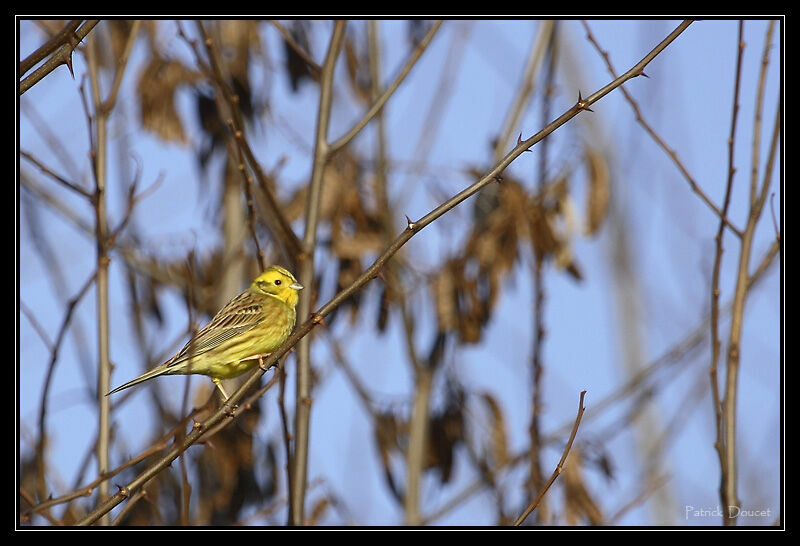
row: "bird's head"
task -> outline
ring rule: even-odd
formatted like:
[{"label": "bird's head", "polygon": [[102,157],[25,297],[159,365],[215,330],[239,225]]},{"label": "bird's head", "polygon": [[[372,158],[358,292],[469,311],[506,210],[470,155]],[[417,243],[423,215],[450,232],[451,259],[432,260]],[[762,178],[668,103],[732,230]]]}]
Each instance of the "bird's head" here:
[{"label": "bird's head", "polygon": [[256,293],[270,295],[279,299],[294,309],[297,304],[299,297],[298,291],[304,288],[289,271],[282,267],[274,265],[268,268],[256,278],[250,286],[250,290]]}]

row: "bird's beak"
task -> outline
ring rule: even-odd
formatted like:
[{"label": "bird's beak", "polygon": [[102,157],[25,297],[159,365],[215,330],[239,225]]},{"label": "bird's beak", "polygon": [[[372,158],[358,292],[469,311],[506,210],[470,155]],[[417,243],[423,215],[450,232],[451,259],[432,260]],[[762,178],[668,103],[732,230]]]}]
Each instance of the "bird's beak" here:
[{"label": "bird's beak", "polygon": [[292,289],[297,290],[301,290],[304,288],[300,283],[296,282],[295,282],[288,286]]}]

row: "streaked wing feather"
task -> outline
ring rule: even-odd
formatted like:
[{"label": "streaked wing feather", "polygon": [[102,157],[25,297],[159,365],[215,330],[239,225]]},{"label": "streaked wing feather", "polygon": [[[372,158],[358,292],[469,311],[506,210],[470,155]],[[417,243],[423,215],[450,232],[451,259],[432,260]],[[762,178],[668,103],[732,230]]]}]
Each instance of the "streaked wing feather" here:
[{"label": "streaked wing feather", "polygon": [[[256,327],[264,318],[263,309],[261,303],[255,300],[252,294],[244,292],[232,300],[216,314],[208,324],[198,331],[196,335],[176,356],[167,366],[173,366],[186,360],[191,356],[197,357],[219,346],[223,343]],[[191,349],[192,355],[188,354]]]}]

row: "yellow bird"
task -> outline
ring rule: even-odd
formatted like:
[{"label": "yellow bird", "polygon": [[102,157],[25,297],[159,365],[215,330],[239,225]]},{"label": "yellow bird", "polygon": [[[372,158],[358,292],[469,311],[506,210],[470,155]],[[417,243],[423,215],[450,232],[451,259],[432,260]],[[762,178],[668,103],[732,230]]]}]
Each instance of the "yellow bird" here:
[{"label": "yellow bird", "polygon": [[263,360],[287,339],[294,327],[296,318],[295,308],[299,298],[298,291],[304,288],[289,271],[274,264],[257,277],[246,291],[231,300],[174,356],[165,363],[110,391],[108,395],[162,375],[200,374],[209,376],[227,400],[228,396],[221,384],[221,380],[236,377],[252,369],[257,365],[263,367]]}]

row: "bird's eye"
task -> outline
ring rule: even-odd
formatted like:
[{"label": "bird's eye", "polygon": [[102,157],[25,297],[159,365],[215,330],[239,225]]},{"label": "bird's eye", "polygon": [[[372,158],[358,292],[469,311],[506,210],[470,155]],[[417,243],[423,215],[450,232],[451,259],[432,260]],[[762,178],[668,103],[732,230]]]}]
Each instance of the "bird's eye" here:
[{"label": "bird's eye", "polygon": [[277,286],[281,285],[281,280],[277,279],[279,280],[275,280],[274,283]]}]

